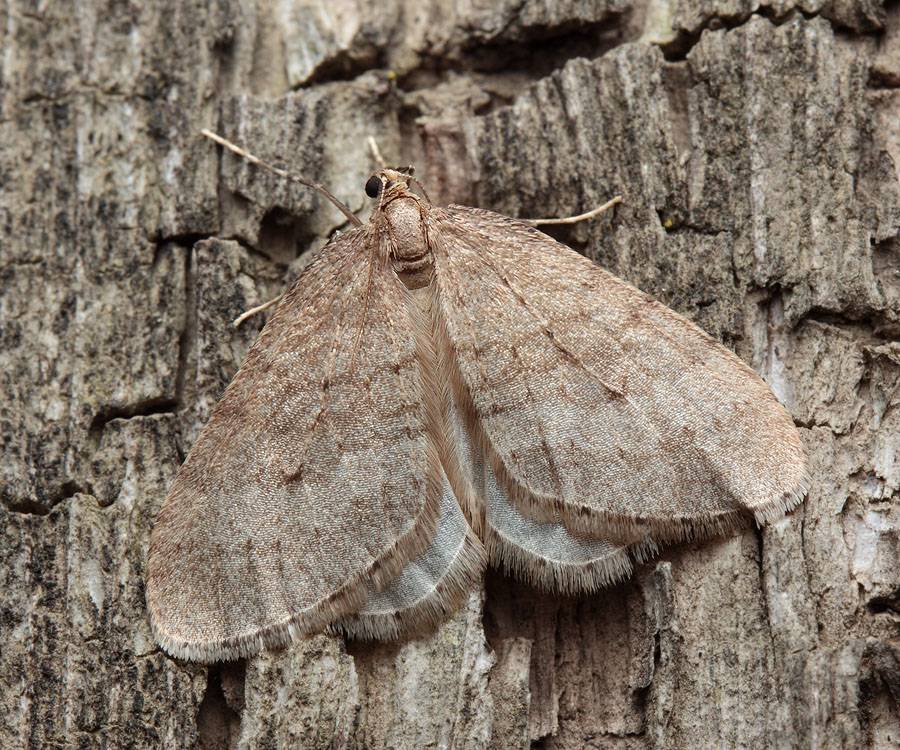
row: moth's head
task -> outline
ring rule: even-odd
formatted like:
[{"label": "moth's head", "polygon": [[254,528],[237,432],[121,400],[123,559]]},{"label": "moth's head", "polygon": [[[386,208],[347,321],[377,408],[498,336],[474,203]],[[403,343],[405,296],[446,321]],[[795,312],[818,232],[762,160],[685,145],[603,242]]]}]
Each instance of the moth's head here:
[{"label": "moth's head", "polygon": [[410,185],[414,181],[414,167],[410,165],[405,167],[383,168],[370,177],[365,186],[365,192],[371,198],[375,199],[380,198],[382,203],[400,195],[410,192]]}]

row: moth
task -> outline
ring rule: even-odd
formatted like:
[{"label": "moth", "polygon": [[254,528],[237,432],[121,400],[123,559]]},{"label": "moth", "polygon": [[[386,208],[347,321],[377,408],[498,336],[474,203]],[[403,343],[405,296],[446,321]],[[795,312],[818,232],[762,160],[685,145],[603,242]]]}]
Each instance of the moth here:
[{"label": "moth", "polygon": [[570,594],[590,592],[629,576],[633,564],[662,545],[726,534],[749,523],[776,520],[801,502],[808,486],[805,451],[791,418],[756,373],[694,324],[525,222],[477,208],[432,206],[408,170],[382,168],[364,186],[376,205],[365,226],[329,193],[356,226],[331,240],[280,301],[181,467],[152,530],[146,589],[152,629],[163,649],[178,658],[203,661],[239,658],[325,628],[363,638],[390,639],[430,628],[457,608],[491,564],[544,589]]}]

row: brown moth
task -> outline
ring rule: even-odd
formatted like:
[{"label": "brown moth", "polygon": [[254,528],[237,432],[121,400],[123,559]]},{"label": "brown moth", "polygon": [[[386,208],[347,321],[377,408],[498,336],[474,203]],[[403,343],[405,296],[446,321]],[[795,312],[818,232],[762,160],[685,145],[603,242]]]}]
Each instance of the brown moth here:
[{"label": "brown moth", "polygon": [[459,606],[489,563],[554,592],[590,592],[630,575],[633,560],[653,552],[655,545],[714,536],[780,517],[801,502],[808,485],[805,452],[792,420],[762,380],[741,360],[689,321],[523,221],[463,206],[437,207],[411,189],[410,173],[381,168],[365,186],[378,205],[365,226],[328,193],[357,226],[331,240],[284,295],[183,464],[152,530],[146,598],[155,637],[170,655],[201,661],[237,658],[328,628],[361,637],[388,639],[432,626]]}]

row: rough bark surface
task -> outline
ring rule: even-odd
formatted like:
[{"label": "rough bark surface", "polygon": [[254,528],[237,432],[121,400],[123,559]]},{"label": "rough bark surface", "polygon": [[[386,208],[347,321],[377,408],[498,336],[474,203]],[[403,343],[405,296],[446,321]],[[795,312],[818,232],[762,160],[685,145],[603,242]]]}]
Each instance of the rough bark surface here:
[{"label": "rough bark surface", "polygon": [[[900,741],[900,5],[872,0],[645,0],[454,2],[258,2],[38,3],[0,0],[0,501],[0,747],[481,748],[889,748]],[[360,213],[367,209],[362,187],[372,167],[364,139],[373,134],[391,163],[417,163],[432,197],[529,217],[578,213],[621,191],[626,199],[613,215],[553,234],[701,324],[755,366],[791,411],[809,447],[814,484],[805,505],[774,526],[716,543],[666,549],[625,584],[583,600],[550,597],[494,573],[457,616],[424,640],[377,647],[321,636],[275,654],[209,669],[168,659],[152,642],[144,609],[143,578],[149,529],[177,467],[263,322],[230,327],[236,314],[275,295],[343,220],[328,203],[220,153],[197,134],[208,126],[330,187]]]}]

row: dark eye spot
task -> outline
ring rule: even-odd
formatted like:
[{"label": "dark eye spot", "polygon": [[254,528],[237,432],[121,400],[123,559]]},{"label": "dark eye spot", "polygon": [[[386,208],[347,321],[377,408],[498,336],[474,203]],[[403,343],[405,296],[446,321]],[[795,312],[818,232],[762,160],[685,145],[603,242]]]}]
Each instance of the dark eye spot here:
[{"label": "dark eye spot", "polygon": [[365,188],[365,192],[370,198],[374,198],[378,197],[382,189],[382,179],[374,174],[366,183]]}]

